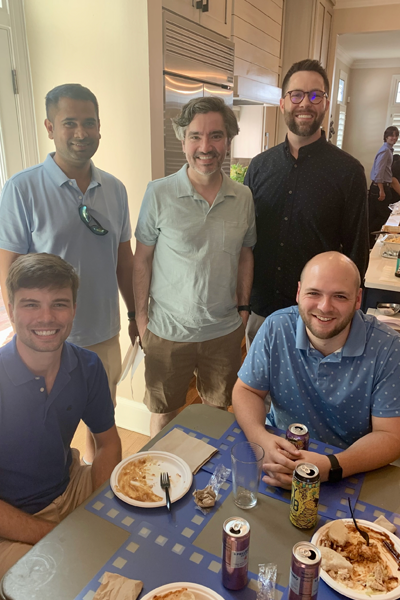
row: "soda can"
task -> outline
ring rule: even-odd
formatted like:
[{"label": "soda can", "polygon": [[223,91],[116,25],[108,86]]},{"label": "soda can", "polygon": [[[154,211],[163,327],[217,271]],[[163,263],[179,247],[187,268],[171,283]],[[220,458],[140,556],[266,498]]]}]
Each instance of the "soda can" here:
[{"label": "soda can", "polygon": [[308,529],[314,526],[317,522],[320,482],[319,470],[316,466],[310,463],[300,463],[295,469],[293,473],[291,499],[290,512],[290,520],[292,524],[301,529]]},{"label": "soda can", "polygon": [[297,449],[302,450],[308,450],[309,444],[309,438],[310,440],[308,429],[304,424],[298,423],[292,423],[288,428],[286,432],[286,439],[292,443]]},{"label": "soda can", "polygon": [[290,571],[288,600],[317,600],[319,577],[321,562],[321,554],[318,548],[309,542],[299,542],[293,547],[292,554],[291,571]]},{"label": "soda can", "polygon": [[250,525],[244,518],[236,517],[231,517],[226,520],[223,525],[222,573],[222,582],[225,587],[231,590],[239,590],[245,587],[248,581],[248,560],[250,536]]}]

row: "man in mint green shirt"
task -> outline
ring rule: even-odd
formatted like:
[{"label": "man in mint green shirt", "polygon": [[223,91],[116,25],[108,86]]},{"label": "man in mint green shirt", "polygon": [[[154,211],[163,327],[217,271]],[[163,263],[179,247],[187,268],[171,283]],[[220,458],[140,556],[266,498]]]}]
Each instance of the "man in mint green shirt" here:
[{"label": "man in mint green shirt", "polygon": [[219,98],[198,98],[187,103],[174,121],[175,132],[182,145],[188,164],[175,174],[150,183],[144,197],[135,234],[137,242],[134,264],[134,286],[136,298],[136,320],[145,353],[145,370],[146,384],[145,403],[151,412],[151,436],[155,435],[173,418],[184,404],[192,374],[196,374],[198,391],[203,402],[223,409],[231,404],[231,393],[241,361],[241,343],[250,310],[249,301],[253,275],[253,247],[256,241],[254,205],[250,189],[229,179],[221,168],[232,139],[239,132],[234,112]]}]

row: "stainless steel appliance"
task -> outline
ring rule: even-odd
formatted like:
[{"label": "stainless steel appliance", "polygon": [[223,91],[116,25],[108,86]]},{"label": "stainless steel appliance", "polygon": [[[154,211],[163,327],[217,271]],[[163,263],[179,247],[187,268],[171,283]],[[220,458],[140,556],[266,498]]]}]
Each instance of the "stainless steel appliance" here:
[{"label": "stainless steel appliance", "polygon": [[[217,96],[223,99],[228,105],[233,106],[234,56],[234,44],[228,40],[209,30],[167,11],[163,11],[164,95],[164,133],[165,175],[169,175],[179,170],[186,160],[182,150],[181,142],[176,139],[171,122],[171,118],[178,114],[185,103],[194,98],[209,96]],[[229,175],[231,157],[227,156],[221,168]]]}]

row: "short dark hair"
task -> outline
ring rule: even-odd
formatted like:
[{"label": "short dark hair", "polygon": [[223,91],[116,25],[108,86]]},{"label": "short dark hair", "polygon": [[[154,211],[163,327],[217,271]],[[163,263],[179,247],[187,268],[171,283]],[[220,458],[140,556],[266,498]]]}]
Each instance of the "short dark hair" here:
[{"label": "short dark hair", "polygon": [[42,289],[46,288],[55,289],[70,288],[72,292],[73,302],[75,305],[79,283],[79,278],[74,268],[67,262],[58,256],[53,254],[41,253],[32,253],[19,256],[11,265],[6,281],[9,302],[14,306],[14,298],[15,294],[19,289],[24,288],[31,289],[35,288]]},{"label": "short dark hair", "polygon": [[97,98],[89,89],[79,84],[63,84],[54,88],[48,92],[45,98],[47,119],[51,120],[50,117],[50,109],[57,106],[61,98],[69,98],[75,100],[91,101],[95,107],[97,118],[99,118],[99,110]]},{"label": "short dark hair", "polygon": [[176,117],[172,118],[172,124],[177,138],[182,141],[185,139],[186,130],[189,125],[197,114],[205,114],[209,112],[218,112],[222,115],[228,138],[230,140],[239,133],[239,129],[236,117],[233,111],[221,98],[215,97],[202,97],[190,100],[187,104],[185,104],[181,111]]},{"label": "short dark hair", "polygon": [[328,95],[330,86],[329,81],[326,70],[324,68],[318,60],[308,59],[303,60],[293,64],[287,72],[283,80],[282,85],[282,99],[288,90],[289,81],[292,75],[298,72],[303,71],[310,71],[318,73],[323,78],[324,84],[324,90]]},{"label": "short dark hair", "polygon": [[395,126],[391,126],[387,127],[384,133],[383,140],[386,141],[389,136],[395,135],[399,136],[399,129]]}]

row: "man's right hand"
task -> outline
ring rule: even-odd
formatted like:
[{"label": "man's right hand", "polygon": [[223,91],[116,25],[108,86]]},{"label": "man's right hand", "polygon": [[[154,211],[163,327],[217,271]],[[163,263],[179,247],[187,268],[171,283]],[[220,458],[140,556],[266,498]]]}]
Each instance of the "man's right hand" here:
[{"label": "man's right hand", "polygon": [[263,468],[265,475],[262,480],[269,485],[289,489],[291,488],[293,473],[297,462],[302,459],[302,453],[290,442],[278,436],[266,432],[266,436],[262,443],[265,453]]},{"label": "man's right hand", "polygon": [[143,316],[138,316],[137,314],[136,320],[137,328],[139,333],[140,341],[141,342],[146,331],[149,320],[147,315]]}]

